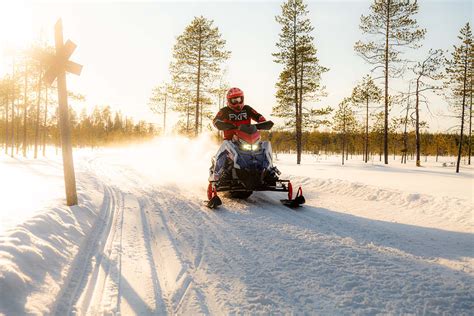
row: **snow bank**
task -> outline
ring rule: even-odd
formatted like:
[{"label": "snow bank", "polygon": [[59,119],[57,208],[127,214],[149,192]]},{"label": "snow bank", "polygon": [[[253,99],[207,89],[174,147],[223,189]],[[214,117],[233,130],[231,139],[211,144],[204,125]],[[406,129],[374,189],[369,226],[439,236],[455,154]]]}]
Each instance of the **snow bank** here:
[{"label": "snow bank", "polygon": [[331,156],[303,155],[301,165],[295,165],[296,160],[294,155],[278,154],[277,165],[284,171],[293,175],[304,176],[321,179],[337,179],[361,183],[386,189],[392,189],[409,193],[417,193],[438,196],[450,196],[473,201],[474,187],[474,166],[463,165],[460,173],[456,175],[454,167],[442,167],[447,162],[455,161],[455,157],[441,157],[437,163],[434,157],[430,157],[427,163],[422,160],[422,167],[416,167],[414,161],[408,161],[408,164],[401,164],[399,157],[395,160],[391,157],[388,166],[377,160],[373,160],[365,164],[360,156],[345,161],[345,165],[341,166],[341,156]]},{"label": "snow bank", "polygon": [[61,173],[63,168],[58,158],[50,159],[40,159],[36,160],[19,158],[13,158],[2,155],[0,158],[0,173],[1,177],[0,186],[0,191],[2,194],[0,216],[0,235],[8,229],[17,225],[36,214],[40,210],[45,209],[50,206],[60,204],[64,197],[63,180]]},{"label": "snow bank", "polygon": [[294,156],[288,155],[279,155],[276,163],[282,172],[296,183],[302,184],[306,193],[305,197],[317,205],[323,205],[328,208],[342,212],[367,218],[461,232],[473,232],[474,224],[472,215],[474,211],[473,197],[474,181],[474,168],[465,168],[461,174],[455,174],[452,168],[443,168],[441,163],[429,162],[427,167],[417,168],[412,164],[402,166],[398,161],[385,165],[374,162],[366,164],[357,159],[347,161],[345,166],[340,165],[339,157],[330,157],[326,160],[315,156],[305,155],[301,165],[295,165]]},{"label": "snow bank", "polygon": [[[79,206],[70,207],[64,206],[64,200],[59,197],[64,195],[64,190],[58,182],[62,180],[61,176],[62,168],[55,160],[44,159],[39,161],[25,160],[20,161],[6,158],[0,163],[2,170],[8,170],[10,186],[1,188],[8,194],[2,197],[2,209],[0,213],[2,220],[2,228],[0,232],[0,314],[12,315],[27,314],[46,314],[51,312],[56,298],[68,277],[70,267],[84,240],[96,221],[102,197],[98,183],[91,177],[79,172],[78,192]],[[17,195],[18,190],[23,195]]]}]

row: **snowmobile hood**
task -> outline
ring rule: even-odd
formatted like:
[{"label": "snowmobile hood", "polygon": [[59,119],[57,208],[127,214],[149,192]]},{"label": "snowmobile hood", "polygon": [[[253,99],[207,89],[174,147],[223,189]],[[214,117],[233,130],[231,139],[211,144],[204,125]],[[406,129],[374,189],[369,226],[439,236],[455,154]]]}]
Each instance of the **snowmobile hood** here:
[{"label": "snowmobile hood", "polygon": [[236,133],[236,134],[239,138],[243,140],[249,144],[255,144],[259,139],[260,141],[260,135],[259,131],[255,131],[255,132],[250,134],[245,132],[241,130],[237,130]]}]

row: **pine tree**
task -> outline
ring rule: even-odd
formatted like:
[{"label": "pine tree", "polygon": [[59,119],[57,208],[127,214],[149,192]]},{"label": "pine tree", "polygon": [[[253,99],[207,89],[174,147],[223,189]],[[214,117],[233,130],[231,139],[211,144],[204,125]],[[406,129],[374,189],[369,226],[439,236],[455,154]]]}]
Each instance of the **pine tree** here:
[{"label": "pine tree", "polygon": [[371,11],[370,15],[361,15],[360,28],[364,33],[372,37],[366,42],[359,41],[355,43],[354,50],[367,62],[375,66],[372,70],[383,69],[385,92],[384,99],[385,103],[384,120],[384,163],[388,165],[388,136],[389,122],[388,118],[389,110],[389,77],[393,77],[401,74],[404,67],[396,67],[404,61],[401,59],[402,47],[410,47],[414,48],[418,47],[417,43],[423,38],[427,30],[419,28],[416,21],[412,16],[418,12],[418,2],[414,2],[399,0],[375,0],[370,7]]},{"label": "pine tree", "polygon": [[344,161],[345,153],[347,145],[347,134],[354,132],[357,128],[357,122],[352,106],[351,102],[352,102],[351,98],[345,98],[338,106],[334,114],[333,121],[333,130],[342,135],[342,165],[344,165]]},{"label": "pine tree", "polygon": [[412,69],[412,71],[415,75],[415,124],[416,146],[416,166],[421,166],[420,156],[421,152],[420,118],[420,103],[423,102],[427,103],[427,101],[422,101],[421,99],[423,91],[433,90],[438,88],[432,81],[438,80],[442,79],[441,66],[442,68],[444,59],[442,50],[430,50],[428,55],[422,62],[418,62]]},{"label": "pine tree", "polygon": [[468,165],[472,164],[471,163],[472,147],[472,126],[473,106],[472,102],[473,96],[473,92],[474,70],[474,41],[472,41],[471,46],[471,50],[468,75],[469,83],[468,85],[470,89],[469,94],[469,129],[468,134],[469,132],[468,139]]},{"label": "pine tree", "polygon": [[163,115],[163,123],[162,134],[164,135],[166,132],[166,119],[167,113],[170,109],[171,97],[171,85],[163,83],[156,87],[152,90],[152,94],[149,100],[149,106],[152,112],[158,115]]},{"label": "pine tree", "polygon": [[380,88],[375,85],[371,76],[367,74],[362,80],[362,82],[353,89],[352,96],[352,101],[356,104],[360,104],[365,105],[365,129],[364,152],[364,160],[366,164],[368,162],[369,144],[369,104],[371,103],[380,101],[382,96],[382,92]]},{"label": "pine tree", "polygon": [[446,61],[446,71],[447,77],[445,82],[445,86],[450,92],[450,98],[452,103],[453,109],[459,117],[460,121],[460,132],[457,158],[456,169],[456,173],[459,173],[460,163],[462,154],[462,150],[464,131],[464,126],[466,117],[467,97],[471,94],[470,80],[473,80],[468,76],[472,75],[472,70],[470,70],[474,56],[472,31],[469,23],[465,23],[467,24],[460,30],[460,34],[457,38],[461,40],[460,46],[455,46],[450,59]]},{"label": "pine tree", "polygon": [[173,60],[170,67],[172,75],[172,84],[188,91],[193,91],[191,99],[195,105],[194,108],[194,134],[197,135],[202,127],[202,116],[205,111],[201,108],[207,105],[202,102],[206,101],[205,94],[210,90],[213,79],[221,70],[221,64],[229,58],[230,52],[225,50],[225,41],[222,37],[217,27],[213,27],[213,21],[200,16],[195,18],[185,29],[183,33],[178,37],[173,50]]},{"label": "pine tree", "polygon": [[301,0],[288,0],[281,6],[282,12],[280,16],[276,16],[276,21],[282,26],[277,45],[278,52],[273,54],[276,63],[282,64],[284,68],[279,77],[276,96],[278,105],[272,109],[275,116],[286,118],[288,123],[296,129],[297,164],[301,163],[302,141],[302,132],[304,127],[320,123],[316,116],[328,114],[332,109],[313,110],[309,107],[303,107],[304,101],[313,101],[323,94],[323,88],[321,84],[321,74],[329,70],[319,65],[319,61],[316,55],[317,51],[314,45],[314,38],[311,34],[314,29],[308,17],[307,5]]}]

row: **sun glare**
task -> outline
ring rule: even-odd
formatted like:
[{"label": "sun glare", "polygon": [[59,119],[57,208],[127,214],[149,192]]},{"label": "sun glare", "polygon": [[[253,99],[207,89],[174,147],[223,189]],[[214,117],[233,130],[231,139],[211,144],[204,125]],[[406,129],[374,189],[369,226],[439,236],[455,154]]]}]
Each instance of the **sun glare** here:
[{"label": "sun glare", "polygon": [[[0,3],[0,55],[3,60],[12,55],[15,50],[25,48],[33,40],[32,19],[32,10],[31,5],[25,1],[18,1],[2,0]],[[4,72],[4,69],[0,69],[0,72]],[[0,65],[0,67],[4,67],[6,65]]]}]

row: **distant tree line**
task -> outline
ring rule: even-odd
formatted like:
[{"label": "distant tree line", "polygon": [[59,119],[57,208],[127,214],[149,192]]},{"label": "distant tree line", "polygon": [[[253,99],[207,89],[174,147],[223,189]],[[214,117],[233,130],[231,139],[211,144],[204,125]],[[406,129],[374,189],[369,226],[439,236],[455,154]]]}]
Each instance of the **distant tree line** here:
[{"label": "distant tree line", "polygon": [[[369,160],[382,161],[384,148],[383,143],[384,137],[382,124],[380,129],[371,131],[369,135],[370,146],[367,151],[367,156],[365,155],[366,149],[364,140],[366,136],[364,131],[354,131],[345,135],[328,131],[324,132],[320,131],[303,132],[302,137],[302,153],[322,155],[341,155],[341,158],[346,161],[354,156],[360,156],[361,161]],[[426,160],[428,156],[435,157],[437,162],[440,157],[447,156],[451,157],[456,156],[459,147],[457,134],[450,133],[432,133],[425,132],[421,133],[422,150],[421,154],[422,160]],[[406,159],[416,161],[416,136],[414,131],[407,133],[406,147],[403,133],[389,133],[391,147],[389,148],[390,160],[396,160],[402,163],[406,163]],[[295,136],[293,131],[276,130],[271,132],[264,132],[263,139],[271,141],[274,153],[296,153],[296,145],[294,141]],[[468,152],[467,144],[468,140],[465,139],[463,156],[467,156]]]},{"label": "distant tree line", "polygon": [[[56,86],[49,87],[45,85],[42,79],[46,69],[37,56],[54,49],[44,43],[34,43],[30,48],[19,51],[11,52],[10,57],[11,70],[0,81],[0,143],[4,153],[13,156],[18,155],[27,156],[31,150],[33,158],[37,158],[39,154],[45,155],[47,145],[54,145],[59,146],[60,138],[58,123],[58,112]],[[144,121],[134,122],[130,117],[125,117],[119,112],[113,112],[109,106],[97,107],[97,105],[89,115],[85,109],[78,115],[70,106],[69,113],[71,124],[73,145],[78,146],[99,146],[113,142],[134,141],[155,136],[158,132],[153,124]],[[69,91],[69,99],[72,104],[85,101],[85,96]]]}]

